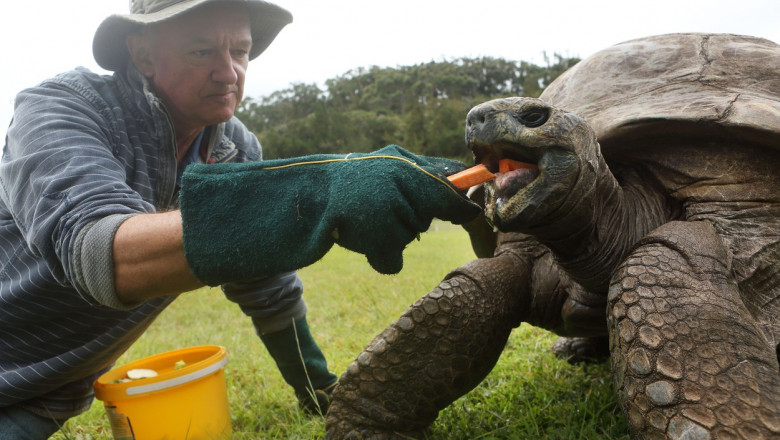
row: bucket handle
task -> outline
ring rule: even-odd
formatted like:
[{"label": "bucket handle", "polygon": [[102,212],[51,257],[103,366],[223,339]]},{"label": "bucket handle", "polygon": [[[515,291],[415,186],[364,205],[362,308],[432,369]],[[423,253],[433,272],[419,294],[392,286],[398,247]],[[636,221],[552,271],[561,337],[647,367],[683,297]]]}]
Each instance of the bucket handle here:
[{"label": "bucket handle", "polygon": [[222,368],[228,362],[228,357],[226,356],[218,362],[191,373],[170,379],[146,385],[133,386],[126,389],[126,395],[135,395],[167,389],[202,378]]}]

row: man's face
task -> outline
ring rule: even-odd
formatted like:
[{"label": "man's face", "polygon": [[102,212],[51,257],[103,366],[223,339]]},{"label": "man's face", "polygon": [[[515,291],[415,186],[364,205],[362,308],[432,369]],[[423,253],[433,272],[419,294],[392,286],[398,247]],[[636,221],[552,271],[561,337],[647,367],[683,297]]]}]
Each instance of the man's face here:
[{"label": "man's face", "polygon": [[246,11],[243,6],[222,4],[202,8],[186,15],[157,26],[153,31],[152,45],[149,49],[149,64],[141,68],[141,72],[151,80],[156,92],[170,113],[177,131],[197,129],[230,119],[242,99],[245,75],[248,64],[248,55],[252,43],[250,27]]}]

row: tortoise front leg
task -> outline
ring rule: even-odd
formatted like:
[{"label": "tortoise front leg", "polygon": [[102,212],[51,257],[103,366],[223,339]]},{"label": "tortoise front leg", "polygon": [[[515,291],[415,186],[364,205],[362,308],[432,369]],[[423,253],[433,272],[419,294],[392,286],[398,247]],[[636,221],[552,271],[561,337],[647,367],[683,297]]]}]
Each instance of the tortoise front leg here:
[{"label": "tortoise front leg", "polygon": [[608,302],[608,322],[615,380],[621,403],[633,433],[637,438],[704,439],[763,439],[780,437],[780,369],[775,349],[769,344],[741,301],[737,285],[728,268],[729,256],[721,240],[709,222],[672,222],[658,229],[641,241],[617,272],[610,287]]},{"label": "tortoise front leg", "polygon": [[[419,438],[445,407],[480,383],[495,366],[512,329],[524,321],[560,332],[580,331],[589,334],[605,334],[604,299],[592,298],[570,280],[554,262],[549,250],[531,237],[520,234],[502,234],[495,257],[473,261],[454,271],[435,289],[417,301],[394,323],[373,340],[343,374],[334,393],[326,424],[328,439],[382,439]],[[594,323],[591,309],[598,309]],[[595,307],[589,306],[591,302],[600,303]]]},{"label": "tortoise front leg", "polygon": [[495,365],[512,329],[519,324],[520,296],[516,294],[518,286],[527,281],[515,268],[501,276],[485,276],[496,270],[496,258],[474,261],[451,273],[437,288],[418,300],[394,323],[377,336],[347,369],[335,390],[327,419],[327,439],[397,439],[422,438],[425,430],[436,418],[440,410],[479,384]]}]

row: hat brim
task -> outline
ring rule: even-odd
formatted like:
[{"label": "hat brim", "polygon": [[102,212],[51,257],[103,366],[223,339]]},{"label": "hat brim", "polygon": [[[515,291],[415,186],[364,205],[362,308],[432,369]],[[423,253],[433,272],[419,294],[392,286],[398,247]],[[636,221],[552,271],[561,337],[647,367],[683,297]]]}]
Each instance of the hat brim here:
[{"label": "hat brim", "polygon": [[126,36],[131,32],[142,26],[165,21],[207,3],[222,2],[228,2],[241,3],[247,6],[253,42],[249,57],[251,61],[265,51],[281,30],[288,24],[292,22],[292,14],[284,8],[262,0],[196,0],[180,2],[159,12],[145,14],[117,14],[107,17],[98,27],[93,39],[93,55],[98,65],[106,70],[113,71],[122,70],[126,65],[129,55],[126,44]]}]

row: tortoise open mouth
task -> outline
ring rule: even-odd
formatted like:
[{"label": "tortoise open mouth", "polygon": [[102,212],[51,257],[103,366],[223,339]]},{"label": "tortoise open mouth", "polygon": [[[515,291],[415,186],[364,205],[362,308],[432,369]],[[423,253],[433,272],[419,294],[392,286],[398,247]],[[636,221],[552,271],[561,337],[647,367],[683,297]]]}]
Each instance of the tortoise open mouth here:
[{"label": "tortoise open mouth", "polygon": [[[498,198],[508,199],[520,192],[539,177],[538,159],[532,151],[515,144],[506,142],[501,142],[491,145],[470,145],[475,157],[475,162],[484,164],[490,171],[496,174],[496,178],[492,181]],[[510,161],[502,161],[502,159],[510,159]]]}]

